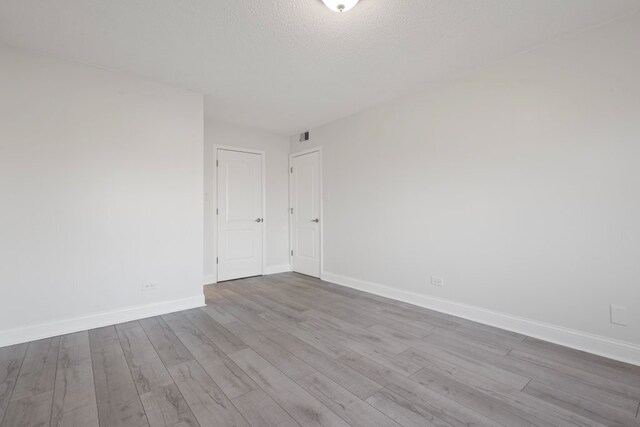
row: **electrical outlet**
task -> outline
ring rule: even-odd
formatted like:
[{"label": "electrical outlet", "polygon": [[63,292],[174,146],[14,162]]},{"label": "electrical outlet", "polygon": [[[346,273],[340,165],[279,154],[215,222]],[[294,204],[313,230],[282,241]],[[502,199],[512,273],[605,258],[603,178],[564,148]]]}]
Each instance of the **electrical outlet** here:
[{"label": "electrical outlet", "polygon": [[612,305],[610,307],[610,319],[611,323],[616,325],[627,326],[627,308],[622,306]]},{"label": "electrical outlet", "polygon": [[431,283],[433,286],[442,287],[443,287],[444,283],[444,279],[440,277],[431,276]]},{"label": "electrical outlet", "polygon": [[145,291],[149,291],[154,290],[158,287],[157,283],[151,282],[148,283],[144,283],[142,286],[142,290]]}]

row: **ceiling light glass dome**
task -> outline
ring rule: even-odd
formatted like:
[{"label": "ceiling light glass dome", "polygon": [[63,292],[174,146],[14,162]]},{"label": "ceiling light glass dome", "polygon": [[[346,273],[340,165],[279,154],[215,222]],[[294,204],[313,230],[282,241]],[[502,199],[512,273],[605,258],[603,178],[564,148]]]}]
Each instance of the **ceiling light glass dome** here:
[{"label": "ceiling light glass dome", "polygon": [[357,4],[359,0],[322,0],[325,5],[330,9],[336,12],[344,12],[349,10],[353,8]]}]

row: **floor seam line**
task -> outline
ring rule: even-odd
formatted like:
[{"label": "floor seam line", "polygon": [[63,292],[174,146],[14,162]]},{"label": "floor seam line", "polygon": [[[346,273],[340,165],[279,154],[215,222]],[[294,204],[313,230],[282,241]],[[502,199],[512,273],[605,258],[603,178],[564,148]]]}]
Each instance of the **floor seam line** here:
[{"label": "floor seam line", "polygon": [[53,413],[55,401],[56,392],[56,388],[58,373],[59,361],[62,343],[62,338],[69,335],[64,335],[59,337],[58,348],[55,366],[54,380],[53,384],[52,397],[50,413],[50,424],[53,425]]},{"label": "floor seam line", "polygon": [[96,406],[96,413],[98,421],[98,425],[101,425],[100,417],[100,413],[98,401],[98,395],[96,383],[95,378],[95,366],[93,358],[93,350],[92,348],[90,330],[87,330],[87,334],[89,342],[89,350],[91,365],[92,369],[91,370],[92,375],[94,380],[93,381]]}]

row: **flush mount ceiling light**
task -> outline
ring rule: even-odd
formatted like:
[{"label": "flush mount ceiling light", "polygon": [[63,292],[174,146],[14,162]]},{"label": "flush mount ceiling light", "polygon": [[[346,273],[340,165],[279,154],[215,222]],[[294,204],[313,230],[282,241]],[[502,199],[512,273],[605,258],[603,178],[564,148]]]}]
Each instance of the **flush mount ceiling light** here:
[{"label": "flush mount ceiling light", "polygon": [[325,5],[330,9],[336,12],[344,12],[349,10],[353,8],[357,4],[359,0],[322,0]]}]

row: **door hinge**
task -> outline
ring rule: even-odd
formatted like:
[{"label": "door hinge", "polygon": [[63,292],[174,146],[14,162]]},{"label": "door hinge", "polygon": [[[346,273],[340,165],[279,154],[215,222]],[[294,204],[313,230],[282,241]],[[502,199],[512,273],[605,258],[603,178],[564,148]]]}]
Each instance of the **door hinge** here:
[{"label": "door hinge", "polygon": [[291,167],[290,170],[291,173],[293,173],[293,167]]},{"label": "door hinge", "polygon": [[290,208],[290,213],[293,214],[293,208]]},{"label": "door hinge", "polygon": [[219,259],[220,258],[216,257],[216,264],[219,264]]},{"label": "door hinge", "polygon": [[294,252],[295,251],[291,250],[291,256],[293,256]]},{"label": "door hinge", "polygon": [[217,207],[216,210],[216,215],[219,215],[219,211]]},{"label": "door hinge", "polygon": [[219,160],[216,160],[216,167],[220,166],[219,165]]}]

